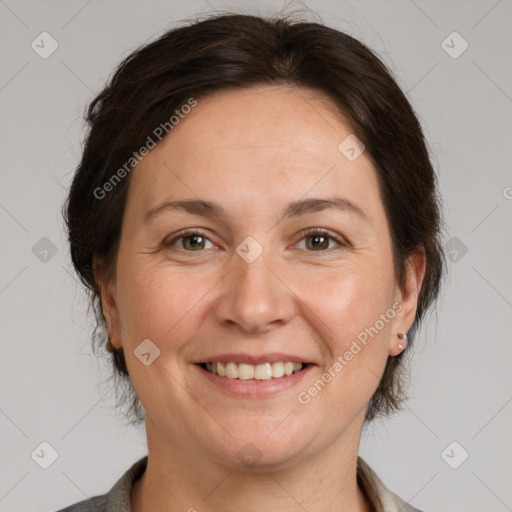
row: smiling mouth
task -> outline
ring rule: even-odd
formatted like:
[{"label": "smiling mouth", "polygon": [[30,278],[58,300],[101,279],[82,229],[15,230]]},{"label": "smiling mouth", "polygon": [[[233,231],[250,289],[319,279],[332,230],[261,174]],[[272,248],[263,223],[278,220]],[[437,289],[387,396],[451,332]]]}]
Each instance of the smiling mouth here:
[{"label": "smiling mouth", "polygon": [[264,380],[276,379],[286,377],[303,370],[309,365],[305,363],[283,362],[266,363],[254,365],[253,364],[230,362],[225,363],[217,362],[212,363],[200,363],[200,366],[207,371],[216,375],[230,379],[249,380],[249,379]]}]

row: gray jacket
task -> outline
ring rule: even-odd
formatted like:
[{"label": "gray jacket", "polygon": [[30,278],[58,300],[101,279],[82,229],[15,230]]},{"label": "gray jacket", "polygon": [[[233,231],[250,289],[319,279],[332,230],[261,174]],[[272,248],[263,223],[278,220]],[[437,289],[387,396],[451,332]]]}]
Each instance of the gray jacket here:
[{"label": "gray jacket", "polygon": [[[132,465],[115,484],[108,493],[93,497],[62,509],[57,512],[130,512],[130,494],[133,483],[142,476],[146,468],[148,457],[145,456]],[[404,501],[385,487],[374,471],[366,464],[362,458],[358,457],[357,468],[357,475],[358,483],[370,502],[374,512],[421,512]]]}]

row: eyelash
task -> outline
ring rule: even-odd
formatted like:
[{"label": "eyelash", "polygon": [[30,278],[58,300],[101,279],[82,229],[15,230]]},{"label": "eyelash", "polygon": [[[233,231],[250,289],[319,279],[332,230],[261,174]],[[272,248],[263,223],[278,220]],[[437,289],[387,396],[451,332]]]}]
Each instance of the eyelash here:
[{"label": "eyelash", "polygon": [[[338,237],[333,235],[329,231],[318,228],[313,228],[302,233],[300,241],[306,238],[318,236],[328,238],[334,241],[341,247],[346,247],[348,244]],[[205,233],[195,228],[190,228],[183,231],[167,242],[163,242],[165,247],[172,247],[178,239],[186,238],[193,235],[198,235],[212,242]],[[191,251],[181,248],[179,249],[189,253],[200,252],[204,252],[201,250],[195,251]],[[332,249],[325,249],[317,251],[311,250],[307,252],[326,252]]]}]

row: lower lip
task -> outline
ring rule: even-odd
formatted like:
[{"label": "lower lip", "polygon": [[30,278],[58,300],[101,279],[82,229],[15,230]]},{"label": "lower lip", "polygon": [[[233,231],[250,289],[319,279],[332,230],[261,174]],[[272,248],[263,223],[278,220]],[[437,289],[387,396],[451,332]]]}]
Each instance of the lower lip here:
[{"label": "lower lip", "polygon": [[208,371],[197,364],[194,365],[205,378],[215,385],[222,389],[238,396],[259,398],[275,394],[289,389],[297,385],[313,367],[313,365],[309,365],[300,371],[289,376],[285,376],[278,378],[272,378],[268,380],[263,380],[249,379],[245,380],[222,377]]}]

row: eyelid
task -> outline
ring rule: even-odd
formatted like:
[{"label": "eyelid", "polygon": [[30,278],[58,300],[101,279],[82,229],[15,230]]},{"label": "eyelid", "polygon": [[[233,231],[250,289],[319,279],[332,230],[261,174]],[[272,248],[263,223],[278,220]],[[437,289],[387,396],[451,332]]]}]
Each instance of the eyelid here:
[{"label": "eyelid", "polygon": [[[180,239],[189,236],[194,235],[198,235],[206,239],[212,243],[214,243],[206,233],[206,232],[199,228],[187,228],[185,229],[165,238],[162,245],[166,247],[174,246],[175,242]],[[188,252],[203,252],[201,251],[186,251],[184,248],[183,251]]]},{"label": "eyelid", "polygon": [[315,234],[322,235],[327,235],[334,239],[338,239],[341,243],[343,240],[341,236],[325,228],[319,228],[315,227],[313,228],[308,228],[304,230],[299,233],[300,236],[315,235]]},{"label": "eyelid", "polygon": [[[324,236],[333,240],[341,247],[345,247],[350,246],[348,242],[345,238],[340,235],[334,233],[327,229],[323,228],[309,228],[304,230],[299,234],[300,238],[299,241],[301,241],[305,238],[311,236]],[[322,251],[307,251],[310,252],[327,252],[330,250],[324,250]]]},{"label": "eyelid", "polygon": [[[336,242],[339,247],[346,247],[350,245],[345,238],[324,228],[318,228],[308,228],[298,233],[299,239],[294,245],[296,245],[304,239],[310,236],[324,236]],[[207,233],[200,228],[187,228],[171,236],[173,237],[169,240],[166,238],[163,243],[164,248],[173,246],[177,240],[193,235],[198,235],[213,243],[214,243],[207,234]],[[309,252],[314,252],[325,253],[336,248],[316,251],[306,251]],[[182,248],[178,248],[181,250],[189,253],[200,252],[204,252],[204,250],[194,251],[188,251]]]}]

